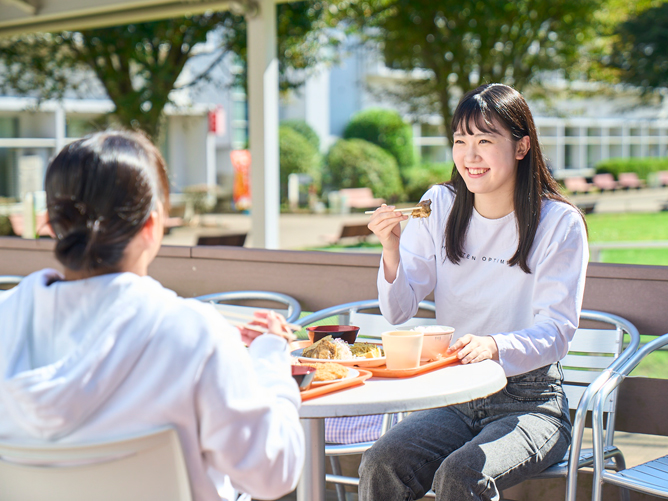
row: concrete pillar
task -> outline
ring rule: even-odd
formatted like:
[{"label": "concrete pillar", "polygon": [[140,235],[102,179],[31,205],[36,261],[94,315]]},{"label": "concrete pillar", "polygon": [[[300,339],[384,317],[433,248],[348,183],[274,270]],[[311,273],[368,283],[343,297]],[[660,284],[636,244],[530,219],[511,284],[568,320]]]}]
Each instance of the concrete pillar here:
[{"label": "concrete pillar", "polygon": [[253,246],[274,249],[279,247],[279,233],[278,222],[280,205],[279,194],[278,99],[278,63],[276,45],[276,6],[273,0],[259,0],[259,13],[247,16],[248,78],[249,138],[251,157],[252,236]]}]

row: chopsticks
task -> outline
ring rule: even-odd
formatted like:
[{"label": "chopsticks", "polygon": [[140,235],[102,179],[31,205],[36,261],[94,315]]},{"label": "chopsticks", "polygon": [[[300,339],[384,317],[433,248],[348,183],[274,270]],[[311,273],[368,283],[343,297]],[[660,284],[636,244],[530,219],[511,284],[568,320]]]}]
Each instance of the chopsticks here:
[{"label": "chopsticks", "polygon": [[[412,212],[415,210],[419,210],[423,207],[417,206],[415,207],[396,209],[394,209],[394,212],[402,212],[400,213],[408,212]],[[365,213],[363,214],[369,215],[373,214],[376,210],[372,211],[365,211]]]},{"label": "chopsticks", "polygon": [[[248,320],[263,321],[257,318],[252,315],[245,314],[228,311],[218,310],[220,314],[226,317],[239,319],[244,320]],[[294,331],[298,331],[303,329],[303,327],[295,324],[289,324],[289,323],[285,325]],[[243,322],[230,322],[237,326],[242,325],[252,330],[257,330],[256,326],[249,326]],[[265,329],[261,332],[266,332],[266,327]]]}]

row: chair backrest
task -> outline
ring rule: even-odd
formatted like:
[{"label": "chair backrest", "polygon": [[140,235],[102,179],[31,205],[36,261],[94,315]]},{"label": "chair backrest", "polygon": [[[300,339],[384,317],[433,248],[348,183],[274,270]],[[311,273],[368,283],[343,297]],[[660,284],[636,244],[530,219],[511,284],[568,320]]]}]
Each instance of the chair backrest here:
[{"label": "chair backrest", "polygon": [[[637,346],[639,339],[638,330],[629,322],[611,314],[589,310],[582,310],[579,320],[587,320],[607,324],[613,328],[608,329],[578,328],[569,347],[569,352],[561,361],[564,374],[564,381],[563,386],[569,402],[570,409],[576,409],[585,390],[601,373],[617,361],[624,350],[624,338],[625,334],[631,337],[629,345]],[[608,429],[612,430],[616,405],[617,394],[613,391],[605,403],[605,410],[608,414]]]},{"label": "chair backrest", "polygon": [[10,275],[0,275],[0,293],[7,289],[11,288],[10,286],[14,286],[18,284],[24,277],[20,276]]},{"label": "chair backrest", "polygon": [[225,314],[225,311],[231,315],[252,316],[253,312],[263,308],[233,304],[225,304],[230,303],[249,301],[264,301],[276,303],[286,308],[270,308],[286,317],[287,323],[293,323],[301,316],[301,306],[297,300],[291,296],[281,293],[266,291],[229,291],[225,292],[211,294],[197,297],[198,300],[214,304],[218,310]]},{"label": "chair backrest", "polygon": [[0,498],[4,501],[119,501],[143,501],[150,500],[173,501],[188,501],[192,499],[186,466],[177,433],[170,427],[147,434],[116,441],[75,445],[68,444],[22,445],[14,443],[0,442]]},{"label": "chair backrest", "polygon": [[[383,331],[408,329],[420,325],[432,325],[436,324],[436,319],[427,317],[415,317],[406,322],[399,325],[392,325],[379,314],[371,313],[362,313],[361,311],[378,308],[380,302],[376,299],[341,304],[324,309],[304,317],[295,323],[304,326],[332,317],[332,323],[337,323],[341,325],[354,325],[360,327],[357,339],[379,340]],[[422,301],[419,305],[419,309],[435,312],[435,304],[430,301]]]}]

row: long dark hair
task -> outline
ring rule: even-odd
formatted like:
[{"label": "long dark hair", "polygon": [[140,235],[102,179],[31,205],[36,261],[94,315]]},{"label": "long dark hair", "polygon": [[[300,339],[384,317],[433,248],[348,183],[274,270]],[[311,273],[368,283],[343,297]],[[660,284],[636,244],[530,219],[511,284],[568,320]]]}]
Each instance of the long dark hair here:
[{"label": "long dark hair", "polygon": [[[530,139],[530,149],[522,160],[518,161],[514,194],[514,208],[519,236],[517,251],[507,263],[511,266],[518,265],[526,273],[532,273],[527,261],[541,217],[541,204],[543,199],[555,200],[571,205],[560,193],[558,185],[549,171],[541,151],[532,115],[526,102],[519,92],[508,86],[501,84],[486,84],[467,93],[460,101],[454,113],[452,121],[452,131],[464,130],[469,134],[473,134],[472,125],[484,133],[494,132],[496,123],[509,131],[513,140],[517,141],[528,135]],[[450,182],[446,185],[454,191],[455,197],[445,230],[444,245],[447,259],[456,264],[464,257],[464,241],[474,207],[474,194],[468,190],[465,182],[455,167]]]},{"label": "long dark hair", "polygon": [[160,201],[168,211],[169,186],[164,160],[156,147],[144,136],[138,133],[122,131],[106,131],[90,135],[69,144],[52,160],[47,170],[45,184],[49,220],[57,239],[55,253],[58,260],[68,269],[92,271],[114,271],[119,264],[130,240],[140,231]]}]

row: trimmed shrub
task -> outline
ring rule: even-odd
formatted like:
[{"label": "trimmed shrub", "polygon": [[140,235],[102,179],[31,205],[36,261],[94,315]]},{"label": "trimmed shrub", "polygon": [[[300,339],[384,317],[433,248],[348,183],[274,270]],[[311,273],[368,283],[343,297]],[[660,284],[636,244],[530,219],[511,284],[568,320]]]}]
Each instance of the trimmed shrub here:
[{"label": "trimmed shrub", "polygon": [[291,128],[306,138],[316,151],[316,152],[320,152],[320,139],[316,131],[303,120],[284,120],[279,125],[289,127]]},{"label": "trimmed shrub", "polygon": [[660,171],[668,171],[668,158],[656,157],[645,157],[641,158],[612,158],[599,162],[596,166],[596,173],[611,173],[618,179],[620,173],[629,172],[635,172],[640,179],[648,180],[648,176],[652,173]]},{"label": "trimmed shrub", "polygon": [[2,215],[0,215],[0,236],[14,236],[13,227],[12,229],[11,223],[8,216]]},{"label": "trimmed shrub", "polygon": [[422,164],[413,166],[404,172],[405,184],[405,192],[408,200],[418,202],[422,196],[431,186],[449,181],[451,176],[454,165],[452,162],[440,163],[431,163],[427,162]]},{"label": "trimmed shrub", "polygon": [[391,153],[397,161],[401,174],[414,163],[413,141],[411,126],[403,121],[401,117],[396,111],[385,109],[368,109],[355,114],[346,127],[343,135],[344,139],[360,138],[375,144]]},{"label": "trimmed shrub", "polygon": [[403,198],[403,186],[397,163],[393,156],[380,147],[362,139],[340,139],[330,149],[326,158],[326,165],[323,175],[323,184],[332,190],[348,188],[370,187],[375,197],[382,197],[389,201],[395,201]]},{"label": "trimmed shrub", "polygon": [[287,190],[288,176],[293,173],[302,173],[311,175],[317,187],[320,182],[320,172],[318,168],[319,160],[317,152],[305,137],[290,127],[286,126],[279,126],[280,183],[281,197],[282,201],[287,199]]}]

